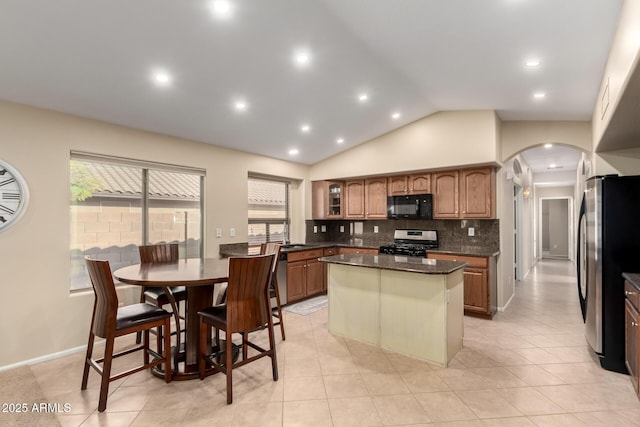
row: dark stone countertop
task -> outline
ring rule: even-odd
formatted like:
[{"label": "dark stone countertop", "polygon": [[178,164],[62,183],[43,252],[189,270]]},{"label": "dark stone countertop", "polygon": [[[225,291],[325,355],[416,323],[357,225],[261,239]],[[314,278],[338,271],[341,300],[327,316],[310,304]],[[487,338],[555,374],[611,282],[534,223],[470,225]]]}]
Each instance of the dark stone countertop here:
[{"label": "dark stone countertop", "polygon": [[[329,247],[344,247],[370,249],[379,249],[379,246],[370,245],[357,241],[351,242],[323,242],[300,244],[295,243],[284,245],[281,251],[287,253]],[[428,252],[458,255],[493,257],[499,255],[499,250],[476,246],[448,246],[428,250]],[[227,245],[220,250],[220,257],[243,256],[247,256],[247,243],[239,244]]]},{"label": "dark stone countertop", "polygon": [[446,247],[440,247],[436,249],[430,249],[426,252],[449,254],[458,255],[474,256],[489,257],[493,257],[497,256],[501,253],[498,249],[494,249],[476,246],[450,246]]},{"label": "dark stone countertop", "polygon": [[640,273],[627,273],[623,272],[622,274],[623,278],[630,282],[632,285],[639,289],[640,289]]},{"label": "dark stone countertop", "polygon": [[393,255],[347,254],[324,257],[318,259],[322,262],[339,264],[362,267],[402,271],[426,274],[449,274],[465,267],[468,263],[453,261],[442,261],[416,257],[408,257]]}]

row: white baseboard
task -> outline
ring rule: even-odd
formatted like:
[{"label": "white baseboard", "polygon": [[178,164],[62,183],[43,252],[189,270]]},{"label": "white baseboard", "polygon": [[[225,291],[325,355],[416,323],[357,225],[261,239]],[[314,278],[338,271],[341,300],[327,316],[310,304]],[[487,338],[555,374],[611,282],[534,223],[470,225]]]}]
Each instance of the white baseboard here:
[{"label": "white baseboard", "polygon": [[500,312],[504,312],[506,310],[508,306],[512,301],[515,296],[515,291],[509,299],[504,306],[500,307],[499,307],[496,309]]},{"label": "white baseboard", "polygon": [[[27,365],[31,365],[47,361],[52,360],[82,351],[86,351],[87,345],[83,345],[77,347],[46,355],[41,356],[23,361],[8,365],[0,366],[0,372],[16,368]],[[104,340],[96,341],[95,345],[104,344]]]}]

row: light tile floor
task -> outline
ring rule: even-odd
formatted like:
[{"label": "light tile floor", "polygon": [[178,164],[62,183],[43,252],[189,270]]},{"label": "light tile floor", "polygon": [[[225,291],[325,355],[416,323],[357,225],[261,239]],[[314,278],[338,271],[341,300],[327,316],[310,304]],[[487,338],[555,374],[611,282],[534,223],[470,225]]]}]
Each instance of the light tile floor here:
[{"label": "light tile floor", "polygon": [[285,319],[287,340],[282,343],[276,330],[280,381],[271,381],[269,359],[264,359],[234,371],[234,404],[226,405],[224,376],[216,375],[201,381],[174,382],[167,384],[145,372],[112,383],[106,412],[97,414],[98,386],[97,376],[92,371],[89,389],[81,393],[82,353],[32,366],[45,395],[52,402],[72,403],[72,413],[57,416],[63,426],[125,426],[192,425],[241,426],[369,426],[393,425],[476,426],[640,426],[640,405],[628,377],[601,369],[585,343],[572,262],[545,259],[538,263],[526,279],[516,284],[516,296],[505,311],[488,320],[465,316],[465,346],[448,368],[442,368],[350,340],[335,337],[327,332],[327,309],[305,317],[287,313]]}]

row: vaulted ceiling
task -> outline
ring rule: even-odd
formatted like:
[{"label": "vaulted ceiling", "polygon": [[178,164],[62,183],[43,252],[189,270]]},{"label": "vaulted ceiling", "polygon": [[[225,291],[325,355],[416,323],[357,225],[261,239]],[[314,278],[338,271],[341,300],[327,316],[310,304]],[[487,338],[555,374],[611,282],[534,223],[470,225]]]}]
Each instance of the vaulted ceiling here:
[{"label": "vaulted ceiling", "polygon": [[493,109],[504,120],[590,120],[616,24],[622,0],[228,0],[225,12],[225,3],[200,0],[55,0],[0,0],[0,98],[146,130],[308,164],[316,162],[434,112],[446,110]]}]

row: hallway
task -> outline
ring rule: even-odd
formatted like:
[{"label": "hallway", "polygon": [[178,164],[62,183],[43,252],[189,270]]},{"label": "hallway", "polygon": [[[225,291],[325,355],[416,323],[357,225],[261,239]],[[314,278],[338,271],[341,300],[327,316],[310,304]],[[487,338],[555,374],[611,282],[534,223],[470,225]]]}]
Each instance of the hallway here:
[{"label": "hallway", "polygon": [[217,375],[198,381],[164,383],[145,371],[112,384],[107,411],[101,414],[96,413],[98,389],[97,375],[90,376],[89,390],[81,392],[82,352],[30,367],[49,402],[70,402],[72,412],[56,415],[63,426],[127,425],[314,426],[370,426],[393,425],[466,426],[640,426],[640,405],[628,377],[601,369],[585,343],[572,262],[544,259],[539,262],[524,281],[516,283],[516,296],[506,311],[489,320],[465,316],[465,346],[447,369],[329,334],[327,330],[327,308],[306,316],[285,313],[287,340],[282,342],[276,332],[280,381],[272,382],[268,359],[234,370],[234,404],[226,406],[223,375]]}]

